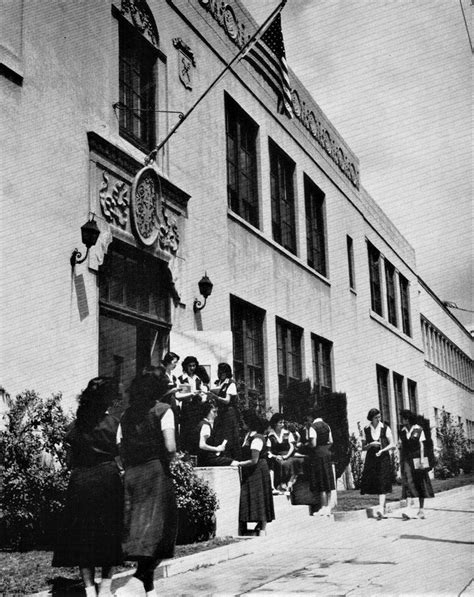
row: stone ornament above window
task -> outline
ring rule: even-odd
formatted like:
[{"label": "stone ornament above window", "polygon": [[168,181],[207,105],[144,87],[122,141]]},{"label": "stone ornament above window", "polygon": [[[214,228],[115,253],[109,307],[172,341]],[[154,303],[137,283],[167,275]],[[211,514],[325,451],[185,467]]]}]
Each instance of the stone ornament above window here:
[{"label": "stone ornament above window", "polygon": [[132,218],[133,231],[143,245],[151,246],[159,239],[160,247],[175,254],[179,247],[179,234],[177,220],[165,208],[163,204],[160,178],[153,166],[146,166],[138,172],[133,181],[130,206]]},{"label": "stone ornament above window", "polygon": [[157,48],[159,48],[159,38],[155,20],[152,13],[145,0],[121,0],[120,12],[141,34]]},{"label": "stone ornament above window", "polygon": [[196,65],[194,54],[189,46],[180,38],[173,38],[173,46],[177,49],[178,55],[178,71],[179,79],[186,89],[192,90],[193,84],[193,72],[191,67],[195,67]]},{"label": "stone ornament above window", "polygon": [[102,175],[103,180],[99,192],[99,196],[102,213],[107,222],[112,223],[121,228],[125,229],[128,217],[129,201],[129,188],[124,181],[116,180],[111,183],[110,176],[103,170]]}]

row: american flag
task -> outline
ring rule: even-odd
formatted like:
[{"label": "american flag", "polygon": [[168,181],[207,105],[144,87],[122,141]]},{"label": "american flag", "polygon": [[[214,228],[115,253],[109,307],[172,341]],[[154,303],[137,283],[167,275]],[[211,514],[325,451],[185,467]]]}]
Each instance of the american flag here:
[{"label": "american flag", "polygon": [[288,71],[281,24],[281,13],[277,15],[263,34],[254,44],[245,57],[252,65],[266,80],[276,92],[281,99],[281,110],[291,118],[293,117],[292,100]]}]

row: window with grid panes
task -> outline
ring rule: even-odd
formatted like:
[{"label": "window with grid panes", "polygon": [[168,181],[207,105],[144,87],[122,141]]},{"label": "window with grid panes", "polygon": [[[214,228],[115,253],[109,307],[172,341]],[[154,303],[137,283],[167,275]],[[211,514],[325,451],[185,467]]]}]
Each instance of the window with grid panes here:
[{"label": "window with grid panes", "polygon": [[386,423],[390,427],[392,427],[391,423],[390,412],[389,379],[388,381],[389,372],[387,369],[379,365],[376,366],[377,382],[378,393],[379,403],[379,409],[381,413],[382,421]]},{"label": "window with grid panes", "polygon": [[408,398],[409,404],[409,408],[412,412],[416,413],[418,412],[417,397],[417,384],[415,381],[408,379],[407,382]]},{"label": "window with grid panes", "polygon": [[99,272],[99,374],[115,377],[126,389],[138,372],[148,365],[158,365],[168,344],[169,331],[171,327],[169,274],[161,261],[114,241]]},{"label": "window with grid panes", "polygon": [[401,422],[400,415],[400,411],[404,409],[403,380],[403,376],[400,375],[394,372],[393,375],[393,383],[395,402],[395,406],[397,423],[400,424]]},{"label": "window with grid panes", "polygon": [[226,96],[226,128],[227,150],[227,182],[228,204],[233,211],[258,229],[259,223],[257,183],[257,165],[256,142],[258,127],[235,102]]},{"label": "window with grid panes", "polygon": [[272,216],[272,229],[273,239],[292,253],[296,254],[296,234],[295,215],[294,178],[295,163],[271,141],[269,142],[270,160],[270,172],[271,194]]},{"label": "window with grid panes", "polygon": [[307,261],[308,265],[323,275],[327,276],[326,265],[325,231],[324,208],[324,204],[325,194],[305,175],[305,205],[306,225],[307,247]]},{"label": "window with grid panes", "polygon": [[318,389],[320,395],[332,392],[332,368],[331,364],[332,358],[332,342],[316,335],[312,335],[313,376],[315,385]]},{"label": "window with grid panes", "polygon": [[379,251],[370,243],[368,243],[369,277],[370,275],[371,303],[371,307],[373,311],[382,316],[383,315],[382,306],[381,276],[380,268],[381,262],[381,256]]},{"label": "window with grid panes", "polygon": [[155,127],[155,104],[156,82],[155,66],[156,60],[156,51],[151,44],[126,22],[121,22],[119,32],[119,121],[120,135],[147,152],[154,147],[156,138]]},{"label": "window with grid panes", "polygon": [[411,336],[410,308],[409,293],[409,284],[407,279],[399,273],[400,300],[401,305],[402,330],[406,335]]},{"label": "window with grid panes", "polygon": [[397,325],[397,311],[396,296],[395,273],[395,269],[393,265],[385,259],[386,292],[387,306],[388,315],[388,319],[391,324],[395,326]]},{"label": "window with grid panes", "polygon": [[346,237],[347,254],[348,266],[349,278],[350,288],[355,290],[355,276],[354,261],[353,244],[353,240],[348,234]]},{"label": "window with grid panes", "polygon": [[301,345],[302,335],[302,330],[298,327],[277,318],[276,322],[277,344],[277,358],[279,385],[279,392],[280,400],[290,381],[301,381],[302,377],[302,349]]},{"label": "window with grid panes", "polygon": [[233,366],[234,376],[237,382],[244,382],[247,390],[256,390],[262,395],[264,391],[263,343],[263,328],[264,312],[250,304],[231,297],[231,316],[233,340],[233,353],[234,357]]}]

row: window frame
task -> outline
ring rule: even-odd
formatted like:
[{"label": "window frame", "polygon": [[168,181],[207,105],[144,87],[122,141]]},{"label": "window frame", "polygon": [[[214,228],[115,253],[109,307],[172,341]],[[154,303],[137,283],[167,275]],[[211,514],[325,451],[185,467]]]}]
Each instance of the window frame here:
[{"label": "window frame", "polygon": [[411,319],[410,312],[410,284],[407,278],[400,274],[399,275],[400,302],[401,318],[402,330],[406,335],[411,337],[412,333]]},{"label": "window frame", "polygon": [[382,284],[381,267],[382,255],[378,249],[368,241],[367,245],[368,251],[369,272],[371,301],[371,309],[383,318]]},{"label": "window frame", "polygon": [[398,324],[396,289],[396,270],[392,263],[391,264],[386,258],[384,261],[385,272],[387,312],[387,318],[389,322],[396,327]]},{"label": "window frame", "polygon": [[[264,331],[265,311],[232,295],[230,296],[231,328],[233,339],[233,371],[237,382],[244,382],[247,396],[249,392],[258,392],[264,399],[265,387],[264,339]],[[242,356],[238,346],[240,336]],[[239,379],[239,371],[243,372],[243,379]]]},{"label": "window frame", "polygon": [[306,229],[307,261],[308,265],[323,276],[327,277],[326,227],[325,216],[325,194],[305,173],[304,178],[305,210]]},{"label": "window frame", "polygon": [[[234,212],[256,228],[260,227],[258,180],[257,145],[259,127],[243,109],[231,98],[226,93],[225,98],[226,159],[227,181],[227,195],[228,207]],[[245,200],[245,185],[242,179],[248,180],[249,197]],[[233,186],[231,184],[231,173],[233,167],[235,169]],[[236,134],[231,135],[234,126]]]},{"label": "window frame", "polygon": [[[157,133],[156,129],[157,89],[158,84],[157,67],[159,51],[134,27],[125,19],[119,18],[119,135],[143,151],[148,152],[154,148],[156,144]],[[130,80],[130,72],[126,80],[124,73],[126,64],[132,72],[134,65],[138,65]],[[140,123],[143,131],[137,134],[134,129],[134,123]],[[137,89],[137,81],[141,89]],[[127,64],[125,59],[126,55],[128,59]]]},{"label": "window frame", "polygon": [[272,218],[272,236],[273,240],[295,255],[297,255],[296,212],[295,179],[294,181],[296,166],[294,161],[269,138],[270,185],[271,206]]},{"label": "window frame", "polygon": [[[312,361],[313,369],[313,378],[314,386],[317,388],[319,396],[331,393],[333,390],[333,359],[332,355],[333,351],[333,343],[325,338],[315,334],[311,334]],[[329,384],[321,383],[328,380]]]},{"label": "window frame", "polygon": [[346,235],[346,239],[347,257],[348,265],[349,285],[351,290],[356,290],[355,272],[354,255],[354,249],[352,236]]},{"label": "window frame", "polygon": [[277,363],[279,394],[280,402],[285,390],[291,381],[300,382],[303,378],[303,351],[302,347],[303,333],[303,329],[276,316]]},{"label": "window frame", "polygon": [[381,365],[377,364],[376,367],[377,387],[379,404],[379,408],[383,422],[387,424],[391,429],[390,401],[389,378],[389,370]]}]

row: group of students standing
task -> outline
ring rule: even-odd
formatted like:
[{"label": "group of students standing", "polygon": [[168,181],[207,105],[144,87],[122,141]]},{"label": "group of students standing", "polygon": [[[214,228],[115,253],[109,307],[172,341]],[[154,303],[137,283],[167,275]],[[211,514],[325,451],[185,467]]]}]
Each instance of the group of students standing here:
[{"label": "group of students standing", "polygon": [[269,474],[265,458],[259,458],[264,445],[263,433],[265,425],[258,417],[246,416],[247,430],[243,445],[240,440],[238,414],[236,409],[237,391],[230,366],[225,362],[218,365],[218,379],[212,388],[208,387],[205,369],[197,375],[199,364],[193,356],[183,361],[183,375],[177,378],[172,373],[180,357],[173,353],[167,353],[159,367],[147,367],[133,381],[129,389],[129,404],[120,417],[108,412],[117,400],[117,381],[108,377],[95,377],[80,396],[76,416],[65,437],[71,474],[61,526],[53,558],[53,566],[78,566],[84,583],[87,597],[96,596],[95,573],[97,567],[101,568],[101,580],[97,593],[102,597],[110,597],[113,568],[125,560],[136,561],[137,567],[132,578],[114,594],[123,597],[145,590],[148,597],[154,596],[154,572],[161,559],[173,557],[177,530],[177,504],[170,467],[178,449],[197,454],[200,465],[231,465],[243,469],[239,517],[240,527],[253,520],[260,525],[257,532],[264,532],[266,523],[274,518],[274,513]]},{"label": "group of students standing", "polygon": [[[247,523],[256,523],[254,533],[265,534],[266,524],[275,518],[273,495],[284,490],[289,492],[300,473],[307,473],[311,492],[318,494],[321,506],[319,514],[330,516],[329,498],[335,484],[331,458],[332,432],[320,416],[308,417],[301,431],[288,429],[281,414],[277,413],[268,421],[251,412],[244,413],[245,436],[242,443],[240,436],[236,386],[228,363],[219,363],[217,382],[209,389],[209,378],[194,356],[183,360],[183,373],[178,379],[172,374],[180,357],[174,353],[166,353],[161,366],[147,368],[134,379],[129,389],[129,404],[120,417],[108,412],[118,398],[116,380],[108,377],[95,377],[80,396],[76,416],[65,437],[71,471],[62,523],[53,558],[53,566],[78,566],[88,597],[96,596],[95,567],[103,569],[97,595],[110,597],[113,568],[126,560],[137,561],[136,571],[131,579],[114,594],[118,597],[125,597],[144,590],[148,597],[154,596],[154,572],[161,559],[173,557],[177,530],[177,506],[170,465],[179,449],[195,455],[199,466],[233,466],[241,469],[241,485],[239,515],[239,534],[247,534]],[[360,492],[379,495],[380,516],[384,517],[385,496],[391,489],[391,469],[389,453],[395,447],[389,427],[381,422],[379,410],[372,409],[368,416],[370,423],[365,429],[364,447],[367,453]],[[418,497],[420,501],[419,517],[424,517],[423,507],[424,497],[434,497],[424,462],[424,434],[412,412],[402,411],[404,427],[401,433],[401,466],[404,496]]]}]

